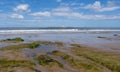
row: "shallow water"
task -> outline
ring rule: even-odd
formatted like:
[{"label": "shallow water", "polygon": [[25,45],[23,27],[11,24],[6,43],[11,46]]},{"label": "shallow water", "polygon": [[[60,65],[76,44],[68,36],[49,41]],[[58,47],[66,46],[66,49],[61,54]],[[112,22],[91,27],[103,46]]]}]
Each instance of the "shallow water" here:
[{"label": "shallow water", "polygon": [[27,48],[23,49],[23,51],[29,58],[29,56],[33,56],[38,53],[45,53],[49,54],[51,52],[55,50],[58,50],[58,47],[55,45],[51,45],[41,44],[40,46],[34,49],[31,49]]},{"label": "shallow water", "polygon": [[[120,36],[113,36],[115,35],[113,34],[117,34],[119,35],[120,33],[120,32],[113,32],[105,33],[100,32],[96,33],[42,33],[26,34],[4,34],[0,35],[0,39],[4,39],[17,37],[21,37],[25,40],[24,42],[36,41],[40,40],[49,41],[60,41],[66,43],[74,43],[81,44],[83,45],[92,47],[101,49],[110,50],[108,49],[113,50],[115,49],[113,48],[116,47],[114,48],[118,49],[120,49],[119,46],[120,48]],[[97,38],[98,36],[105,37],[107,38]],[[114,46],[114,47],[113,46],[109,46],[111,45],[115,45]],[[46,51],[48,49],[46,49],[43,47]],[[116,50],[118,51],[120,50],[118,50]],[[43,51],[44,53],[44,50]]]}]

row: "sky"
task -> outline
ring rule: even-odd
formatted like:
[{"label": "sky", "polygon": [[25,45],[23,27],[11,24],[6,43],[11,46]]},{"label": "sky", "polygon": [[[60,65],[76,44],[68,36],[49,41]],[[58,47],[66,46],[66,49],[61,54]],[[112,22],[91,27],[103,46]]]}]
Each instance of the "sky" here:
[{"label": "sky", "polygon": [[0,27],[120,27],[120,0],[0,0]]}]

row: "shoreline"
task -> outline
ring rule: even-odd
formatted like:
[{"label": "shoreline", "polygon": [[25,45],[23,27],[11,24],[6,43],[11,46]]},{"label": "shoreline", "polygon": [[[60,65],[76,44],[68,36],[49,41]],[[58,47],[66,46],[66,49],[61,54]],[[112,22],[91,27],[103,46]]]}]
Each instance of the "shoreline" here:
[{"label": "shoreline", "polygon": [[35,34],[40,33],[105,33],[116,32],[120,32],[119,28],[118,30],[114,30],[110,29],[112,30],[108,29],[93,29],[89,30],[85,29],[87,30],[82,29],[84,30],[72,29],[49,29],[43,30],[45,29],[39,29],[41,30],[35,29],[37,30],[0,30],[0,34],[12,34],[10,33],[15,34],[27,34],[31,33]]},{"label": "shoreline", "polygon": [[[120,57],[119,56],[120,52],[112,52],[96,49],[91,47],[85,46],[79,44],[73,43],[75,44],[67,44],[66,46],[66,43],[55,41],[57,42],[45,41],[33,41],[29,43],[23,43],[19,44],[19,43],[15,45],[6,46],[2,48],[0,48],[0,58],[1,62],[0,63],[0,67],[3,66],[0,69],[2,71],[6,70],[6,66],[7,64],[7,69],[16,71],[16,68],[18,71],[18,69],[23,72],[22,70],[27,71],[28,71],[32,72],[37,70],[37,72],[45,71],[46,72],[50,72],[50,70],[53,72],[58,72],[59,69],[59,72],[81,72],[79,71],[86,72],[107,72],[115,72],[113,71],[119,72],[119,66],[118,64],[120,63],[119,60]],[[115,65],[114,66],[114,67],[111,66]],[[11,40],[10,42],[12,42]],[[24,69],[21,69],[22,68]]]},{"label": "shoreline", "polygon": [[[91,33],[92,32],[86,33],[78,33],[80,32],[76,33],[77,32],[70,33],[72,32],[68,33],[69,32],[65,33],[62,33],[64,32],[60,33],[59,32],[57,33],[35,33],[31,34],[33,33],[15,34],[16,33],[12,34],[13,33],[7,34],[0,34],[0,40],[6,39],[9,38],[21,37],[22,38],[26,41],[23,42],[37,41],[35,40],[46,41],[51,41],[55,42],[53,41],[58,41],[66,43],[73,43],[80,44],[91,47],[100,49],[104,49],[108,50],[106,49],[110,50],[109,49],[114,51],[114,47],[115,47],[115,51],[119,50],[117,51],[119,51],[120,41],[120,32],[109,32],[105,33],[101,32]],[[3,45],[4,47],[4,42]],[[112,45],[114,46],[109,46]]]},{"label": "shoreline", "polygon": [[5,72],[9,72],[8,69],[11,71],[13,70],[14,71],[20,70],[22,72],[28,72],[26,71],[33,72],[58,72],[59,69],[59,72],[119,72],[120,70],[119,66],[120,60],[120,36],[118,32],[102,33],[65,33],[61,32],[63,33],[39,33],[33,34],[29,33],[23,34],[1,34],[0,37],[0,61],[1,59],[0,66],[0,71]]}]

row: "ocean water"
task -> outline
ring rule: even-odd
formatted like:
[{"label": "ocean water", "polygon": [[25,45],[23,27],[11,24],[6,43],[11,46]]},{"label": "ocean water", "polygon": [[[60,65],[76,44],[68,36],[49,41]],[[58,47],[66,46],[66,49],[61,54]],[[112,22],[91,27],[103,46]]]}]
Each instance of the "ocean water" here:
[{"label": "ocean water", "polygon": [[[116,52],[120,52],[120,28],[81,28],[75,27],[77,28],[72,27],[62,28],[57,27],[55,28],[50,27],[48,28],[0,28],[0,40],[6,39],[9,38],[22,37],[25,41],[23,42],[39,41],[39,40],[44,41],[60,41],[66,43],[70,43],[81,44],[83,45],[92,47],[97,48],[108,50],[114,51]],[[10,44],[3,43],[1,45],[0,43],[0,47],[5,46]],[[106,38],[98,38],[98,36],[104,37]]]},{"label": "ocean water", "polygon": [[69,32],[67,33],[72,32],[120,32],[120,28],[94,28],[80,27],[46,27],[32,28],[33,27],[29,28],[31,27],[27,28],[22,28],[18,27],[20,28],[15,27],[7,28],[3,27],[1,28],[0,29],[0,34],[12,34],[10,33],[15,34],[28,33],[52,33],[65,32]]}]

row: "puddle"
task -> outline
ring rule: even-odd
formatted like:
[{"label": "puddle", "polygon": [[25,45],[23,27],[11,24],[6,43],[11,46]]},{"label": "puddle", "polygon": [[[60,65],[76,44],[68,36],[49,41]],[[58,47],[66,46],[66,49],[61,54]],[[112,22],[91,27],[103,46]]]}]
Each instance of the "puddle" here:
[{"label": "puddle", "polygon": [[16,43],[5,42],[0,42],[0,48],[7,46],[14,45],[18,44]]},{"label": "puddle", "polygon": [[41,44],[40,46],[34,49],[24,48],[23,51],[27,56],[33,56],[38,53],[45,53],[49,55],[50,53],[51,52],[55,50],[59,50],[58,49],[57,45],[51,45]]},{"label": "puddle", "polygon": [[6,47],[7,46],[18,45],[24,43],[29,43],[27,42],[0,42],[0,48]]}]

